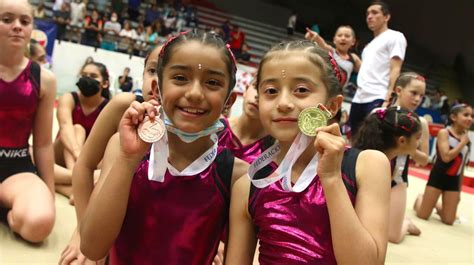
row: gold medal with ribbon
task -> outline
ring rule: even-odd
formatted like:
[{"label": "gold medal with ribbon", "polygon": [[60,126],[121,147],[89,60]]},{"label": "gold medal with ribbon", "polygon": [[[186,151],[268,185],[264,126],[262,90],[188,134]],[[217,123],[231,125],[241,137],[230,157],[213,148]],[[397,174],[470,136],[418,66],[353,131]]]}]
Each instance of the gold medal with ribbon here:
[{"label": "gold medal with ribbon", "polygon": [[311,137],[316,136],[316,129],[323,126],[326,126],[328,122],[332,115],[322,104],[319,104],[315,107],[309,107],[301,111],[298,117],[298,126],[301,132],[306,135]]}]

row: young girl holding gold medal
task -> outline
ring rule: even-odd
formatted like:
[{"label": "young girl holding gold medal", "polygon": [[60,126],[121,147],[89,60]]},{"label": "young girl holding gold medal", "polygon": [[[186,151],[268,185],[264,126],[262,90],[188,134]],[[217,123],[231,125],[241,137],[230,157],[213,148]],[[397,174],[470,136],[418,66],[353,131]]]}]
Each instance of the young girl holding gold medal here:
[{"label": "young girl holding gold medal", "polygon": [[275,46],[264,57],[259,67],[257,77],[260,117],[263,128],[278,141],[251,164],[247,177],[240,178],[233,187],[231,203],[229,242],[225,264],[252,264],[256,243],[259,239],[259,263],[264,264],[380,264],[384,262],[387,244],[387,233],[390,181],[390,168],[388,160],[383,153],[371,150],[361,151],[346,147],[337,124],[326,126],[327,120],[339,110],[342,100],[340,70],[330,54],[308,41],[293,41]]}]

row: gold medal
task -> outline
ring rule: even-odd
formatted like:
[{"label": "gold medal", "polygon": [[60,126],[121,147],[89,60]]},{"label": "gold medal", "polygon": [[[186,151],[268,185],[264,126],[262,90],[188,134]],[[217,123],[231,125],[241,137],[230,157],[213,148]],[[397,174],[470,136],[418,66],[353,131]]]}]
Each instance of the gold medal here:
[{"label": "gold medal", "polygon": [[298,127],[302,133],[308,136],[316,136],[316,129],[323,126],[326,126],[328,121],[331,117],[331,113],[321,104],[317,104],[319,105],[315,107],[310,107],[305,109],[301,111],[298,117]]}]

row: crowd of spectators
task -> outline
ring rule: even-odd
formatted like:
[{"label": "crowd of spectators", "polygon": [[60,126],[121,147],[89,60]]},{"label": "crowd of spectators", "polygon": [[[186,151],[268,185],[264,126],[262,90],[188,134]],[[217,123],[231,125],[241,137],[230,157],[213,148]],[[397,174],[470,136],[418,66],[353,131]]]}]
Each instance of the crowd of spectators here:
[{"label": "crowd of spectators", "polygon": [[[81,44],[114,51],[122,52],[139,56],[144,56],[150,49],[166,40],[170,34],[193,28],[198,27],[197,10],[191,5],[185,6],[178,0],[159,1],[151,0],[117,0],[108,1],[100,0],[91,1],[83,0],[55,0],[52,17],[57,25],[57,39],[77,42]],[[40,1],[34,11],[35,18],[45,18],[45,4]]]}]

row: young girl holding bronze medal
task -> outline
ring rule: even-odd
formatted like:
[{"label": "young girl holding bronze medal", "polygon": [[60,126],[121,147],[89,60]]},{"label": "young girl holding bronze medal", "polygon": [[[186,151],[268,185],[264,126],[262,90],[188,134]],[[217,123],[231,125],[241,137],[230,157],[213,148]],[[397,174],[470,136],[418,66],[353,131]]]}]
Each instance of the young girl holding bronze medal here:
[{"label": "young girl holding bronze medal", "polygon": [[328,121],[339,109],[342,102],[340,70],[331,55],[309,41],[293,41],[275,46],[262,59],[257,76],[260,117],[263,128],[278,141],[251,164],[247,177],[240,178],[233,187],[231,205],[229,242],[225,264],[252,264],[257,238],[259,242],[259,263],[264,264],[383,264],[386,251],[390,176],[388,159],[380,152],[371,150],[363,151],[346,147],[337,124],[326,125]]},{"label": "young girl holding bronze medal", "polygon": [[[158,60],[158,75],[161,106],[156,100],[140,103],[134,102],[125,113],[119,125],[120,138],[115,143],[120,146],[120,151],[108,175],[99,182],[101,189],[92,196],[81,225],[81,250],[88,258],[96,260],[102,258],[109,252],[110,264],[152,264],[158,262],[165,264],[210,264],[214,259],[221,236],[226,226],[230,195],[229,191],[236,179],[244,174],[248,166],[245,162],[234,158],[231,152],[217,145],[217,133],[223,127],[219,120],[222,110],[226,107],[227,99],[235,83],[236,66],[232,54],[221,38],[213,34],[190,32],[171,38],[163,47]],[[145,141],[154,142],[151,146]],[[98,241],[97,234],[101,235]]]}]

